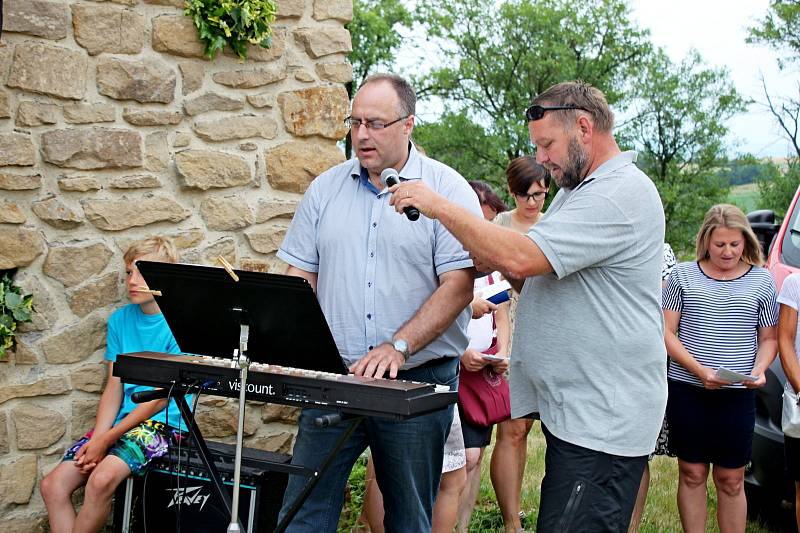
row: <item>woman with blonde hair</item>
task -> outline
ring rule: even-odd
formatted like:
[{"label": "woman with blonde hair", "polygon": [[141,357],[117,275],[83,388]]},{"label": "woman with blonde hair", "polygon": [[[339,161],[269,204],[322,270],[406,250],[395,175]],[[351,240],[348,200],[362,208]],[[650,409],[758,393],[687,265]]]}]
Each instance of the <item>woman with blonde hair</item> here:
[{"label": "woman with blonde hair", "polygon": [[717,519],[721,533],[745,530],[747,506],[743,489],[744,469],[750,458],[755,417],[755,389],[765,384],[765,372],[776,356],[778,314],[775,285],[770,273],[761,266],[763,259],[759,243],[742,211],[733,205],[719,204],[709,210],[696,237],[696,262],[679,264],[669,277],[662,299],[665,324],[665,342],[670,361],[668,369],[669,397],[667,407],[670,447],[679,460],[678,506],[684,531],[689,533],[705,531],[707,515],[706,482],[713,463],[713,478],[718,500]]}]

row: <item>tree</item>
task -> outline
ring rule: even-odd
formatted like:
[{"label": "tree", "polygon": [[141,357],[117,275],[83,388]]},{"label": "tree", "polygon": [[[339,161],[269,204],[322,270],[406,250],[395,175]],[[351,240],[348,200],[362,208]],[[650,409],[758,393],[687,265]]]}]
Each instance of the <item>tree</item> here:
[{"label": "tree", "polygon": [[[800,125],[800,83],[798,83],[798,95],[796,99],[790,97],[780,98],[771,95],[762,77],[762,83],[766,100],[766,105],[794,150],[794,154],[790,155],[786,172],[772,179],[763,179],[758,181],[764,207],[771,209],[781,216],[784,214],[800,182],[800,133],[797,129]],[[788,56],[778,59],[779,67],[785,69],[800,62],[800,0],[772,0],[766,17],[757,26],[750,28],[747,42],[765,44],[779,52],[788,52]]]},{"label": "tree", "polygon": [[[491,160],[502,173],[509,160],[532,151],[523,112],[535,95],[557,82],[580,78],[602,89],[611,103],[622,100],[626,80],[651,49],[647,31],[638,29],[630,20],[626,3],[621,0],[507,0],[503,2],[487,2],[480,0],[429,0],[418,4],[417,18],[436,50],[437,65],[414,81],[421,97],[437,97],[442,100],[448,119],[459,117],[466,130],[482,129],[481,142],[471,143],[472,163],[456,169],[469,176],[473,168]],[[504,146],[505,157],[499,159],[496,148]],[[428,151],[439,158],[431,145]]]},{"label": "tree", "polygon": [[641,150],[640,166],[655,183],[660,192],[667,222],[667,240],[680,251],[690,249],[692,240],[706,210],[712,205],[725,200],[728,190],[728,179],[719,175],[718,171],[726,162],[724,140],[727,131],[724,121],[744,109],[745,103],[733,86],[725,69],[705,68],[699,55],[693,50],[680,64],[674,64],[661,49],[650,57],[641,76],[633,80],[631,89],[633,117],[623,128],[620,134],[621,140]]},{"label": "tree", "polygon": [[[356,90],[366,78],[378,68],[393,69],[397,50],[403,43],[403,37],[396,31],[401,26],[411,27],[412,18],[410,13],[400,0],[353,0],[353,20],[345,26],[350,32],[353,51],[347,56],[353,68],[353,80],[345,85],[351,100],[355,95]],[[351,141],[348,133],[345,150],[348,158],[351,154]]]},{"label": "tree", "polygon": [[800,0],[772,0],[766,17],[761,21],[759,26],[755,26],[749,29],[749,35],[745,41],[752,44],[760,43],[768,46],[779,52],[789,51],[789,56],[779,59],[779,64],[783,69],[790,63],[800,61]]}]

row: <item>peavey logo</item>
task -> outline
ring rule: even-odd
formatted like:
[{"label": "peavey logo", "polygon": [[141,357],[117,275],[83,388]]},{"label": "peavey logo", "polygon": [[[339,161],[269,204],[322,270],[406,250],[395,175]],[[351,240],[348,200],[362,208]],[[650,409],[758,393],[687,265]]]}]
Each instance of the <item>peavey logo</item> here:
[{"label": "peavey logo", "polygon": [[183,504],[188,506],[199,505],[199,510],[202,510],[210,497],[210,493],[205,495],[201,494],[202,486],[196,486],[194,487],[190,487],[175,489],[165,489],[169,492],[173,492],[172,498],[167,508],[177,505]]},{"label": "peavey logo", "polygon": [[[245,392],[272,396],[275,395],[273,385],[247,383]],[[240,391],[241,387],[241,382],[238,380],[229,380],[228,385],[230,390]]]}]

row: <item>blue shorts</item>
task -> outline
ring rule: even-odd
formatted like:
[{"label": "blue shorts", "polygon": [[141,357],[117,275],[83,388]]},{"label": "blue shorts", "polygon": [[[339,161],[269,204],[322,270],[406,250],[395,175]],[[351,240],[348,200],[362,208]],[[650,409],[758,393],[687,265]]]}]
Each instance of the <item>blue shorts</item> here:
[{"label": "blue shorts", "polygon": [[[170,444],[176,444],[182,438],[181,434],[162,423],[151,420],[147,420],[125,433],[108,449],[108,455],[116,456],[126,463],[132,474],[140,475],[144,473],[146,467],[152,460],[167,454]],[[89,440],[95,429],[91,429],[68,449],[63,458],[64,461],[74,461],[75,455]]]}]

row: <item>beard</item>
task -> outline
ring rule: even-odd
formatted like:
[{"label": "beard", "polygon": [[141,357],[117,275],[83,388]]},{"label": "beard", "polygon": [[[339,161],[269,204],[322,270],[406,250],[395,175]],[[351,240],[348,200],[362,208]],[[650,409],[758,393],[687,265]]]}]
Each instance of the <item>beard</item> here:
[{"label": "beard", "polygon": [[578,138],[572,137],[569,142],[567,156],[568,160],[566,166],[561,168],[561,175],[557,177],[551,173],[551,176],[555,181],[559,188],[573,189],[581,183],[585,177],[584,170],[588,161],[588,155],[583,149],[577,139]]}]

